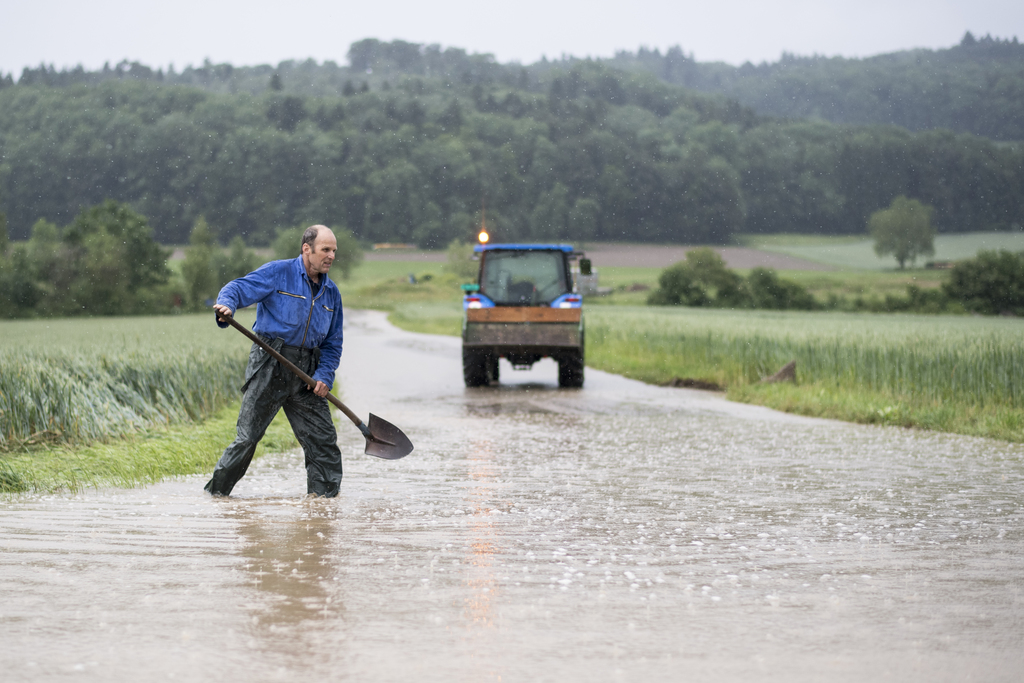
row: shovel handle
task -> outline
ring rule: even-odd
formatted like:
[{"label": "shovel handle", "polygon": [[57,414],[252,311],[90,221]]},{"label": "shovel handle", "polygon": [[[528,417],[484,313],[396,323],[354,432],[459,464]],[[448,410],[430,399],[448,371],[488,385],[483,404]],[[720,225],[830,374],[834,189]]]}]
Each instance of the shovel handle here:
[{"label": "shovel handle", "polygon": [[[280,353],[249,330],[240,324],[231,316],[226,316],[218,311],[217,315],[218,319],[228,323],[264,350],[280,363],[299,377],[312,389],[316,386],[316,381],[304,372]],[[365,426],[362,420],[334,395],[329,392],[326,397],[329,401],[345,414],[360,430],[365,432]]]}]

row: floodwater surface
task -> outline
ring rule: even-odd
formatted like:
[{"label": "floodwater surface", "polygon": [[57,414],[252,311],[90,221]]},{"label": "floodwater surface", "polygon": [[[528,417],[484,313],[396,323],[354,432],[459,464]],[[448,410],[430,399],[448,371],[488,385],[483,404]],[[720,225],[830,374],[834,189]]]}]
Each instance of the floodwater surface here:
[{"label": "floodwater surface", "polygon": [[347,404],[364,417],[370,410],[402,427],[417,447],[406,459],[388,462],[362,455],[362,437],[346,420],[338,424],[346,475],[338,499],[308,499],[300,451],[258,460],[228,499],[211,499],[202,489],[206,477],[190,477],[133,490],[102,490],[73,495],[17,495],[0,500],[0,667],[4,681],[511,681],[1017,681],[1024,670],[1023,447],[980,439],[808,419],[732,403],[709,393],[649,386],[589,369],[583,390],[559,390],[551,361],[517,373],[503,362],[501,387],[463,389],[458,339],[400,333],[378,314],[350,312],[340,375]]}]

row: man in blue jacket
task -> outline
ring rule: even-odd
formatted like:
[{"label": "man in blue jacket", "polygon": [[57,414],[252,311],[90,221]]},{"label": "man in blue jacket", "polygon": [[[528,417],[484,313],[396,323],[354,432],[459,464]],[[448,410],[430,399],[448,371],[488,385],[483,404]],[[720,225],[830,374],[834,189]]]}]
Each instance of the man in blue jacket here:
[{"label": "man in blue jacket", "polygon": [[223,453],[205,490],[215,495],[228,495],[247,470],[258,443],[278,411],[283,409],[304,452],[308,494],[330,497],[338,495],[342,475],[342,465],[335,427],[326,397],[332,386],[342,351],[342,304],[339,291],[327,274],[335,258],[337,247],[336,237],[327,226],[315,225],[306,230],[302,239],[300,256],[295,259],[272,261],[243,277],[228,283],[220,292],[214,306],[219,327],[229,326],[220,318],[230,317],[241,307],[257,304],[257,318],[252,330],[317,382],[312,390],[299,378],[254,343],[250,352],[235,440]]}]

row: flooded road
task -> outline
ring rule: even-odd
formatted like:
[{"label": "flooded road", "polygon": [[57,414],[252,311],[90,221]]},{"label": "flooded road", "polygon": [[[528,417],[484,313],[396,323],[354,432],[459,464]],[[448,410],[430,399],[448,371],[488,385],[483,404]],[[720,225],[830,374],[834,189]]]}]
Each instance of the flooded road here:
[{"label": "flooded road", "polygon": [[135,490],[103,490],[63,496],[22,495],[0,499],[0,670],[5,681],[574,681],[1017,681],[1024,670],[1024,447],[970,438],[811,420],[728,402],[702,392],[652,387],[588,369],[583,391],[558,390],[554,363],[546,362],[523,374],[503,364],[501,388],[463,389],[458,340],[398,332],[376,314],[350,313],[341,373],[346,403],[362,416],[371,410],[402,427],[417,447],[407,459],[388,463],[361,454],[362,437],[346,422],[339,427],[346,474],[338,500],[306,499],[301,453],[278,454],[257,462],[229,499],[211,499],[201,490],[206,477],[192,477]]}]

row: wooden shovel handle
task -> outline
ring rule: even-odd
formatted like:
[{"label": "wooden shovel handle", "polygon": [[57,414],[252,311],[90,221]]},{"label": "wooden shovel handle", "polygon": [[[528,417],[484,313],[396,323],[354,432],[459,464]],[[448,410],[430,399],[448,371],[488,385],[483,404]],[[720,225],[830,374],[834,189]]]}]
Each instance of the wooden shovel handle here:
[{"label": "wooden shovel handle", "polygon": [[[218,319],[228,323],[264,350],[285,367],[302,379],[311,389],[315,387],[316,381],[304,372],[280,353],[249,330],[237,322],[233,317],[217,312]],[[326,398],[341,411],[358,427],[362,430],[364,426],[362,420],[334,395],[328,392]]]}]

